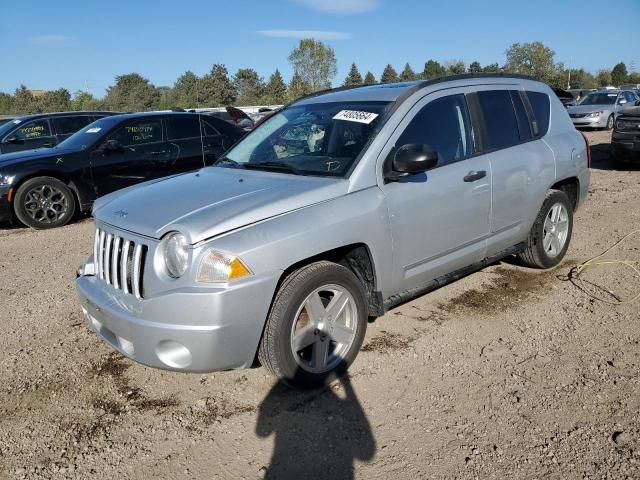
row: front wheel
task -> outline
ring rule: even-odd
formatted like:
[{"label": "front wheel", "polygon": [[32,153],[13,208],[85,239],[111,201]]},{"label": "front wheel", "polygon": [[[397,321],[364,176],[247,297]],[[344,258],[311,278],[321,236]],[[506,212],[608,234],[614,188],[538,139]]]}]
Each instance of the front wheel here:
[{"label": "front wheel", "polygon": [[14,207],[17,218],[25,225],[35,229],[46,229],[58,227],[67,224],[74,215],[76,206],[74,195],[64,182],[52,177],[37,177],[28,180],[17,189],[14,201]]},{"label": "front wheel", "polygon": [[304,388],[313,388],[325,385],[328,379],[342,375],[355,358],[363,341],[367,324],[367,307],[363,286],[354,274],[346,267],[327,261],[319,261],[298,269],[286,277],[276,295],[266,324],[258,355],[260,363],[275,376],[289,385]]},{"label": "front wheel", "polygon": [[564,258],[571,239],[573,222],[573,210],[568,197],[562,190],[550,190],[547,194],[541,208],[528,236],[526,249],[518,256],[527,266],[544,269],[554,267]]},{"label": "front wheel", "polygon": [[612,130],[614,126],[614,118],[613,114],[608,117],[606,127],[607,130]]}]

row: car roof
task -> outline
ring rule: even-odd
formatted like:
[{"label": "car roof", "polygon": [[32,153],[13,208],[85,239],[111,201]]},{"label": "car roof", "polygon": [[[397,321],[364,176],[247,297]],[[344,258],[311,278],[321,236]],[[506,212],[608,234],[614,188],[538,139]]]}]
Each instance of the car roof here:
[{"label": "car roof", "polygon": [[77,115],[114,115],[120,112],[100,111],[69,111],[65,112],[58,112],[46,113],[34,114],[18,115],[14,115],[13,118],[22,120],[22,122],[42,118],[48,118],[64,116]]},{"label": "car roof", "polygon": [[163,111],[155,111],[151,112],[142,112],[124,113],[110,116],[109,119],[111,119],[119,121],[127,119],[131,119],[153,117],[161,117],[188,116],[194,116],[201,115],[201,113],[193,112],[185,112]]},{"label": "car roof", "polygon": [[350,87],[341,87],[322,91],[311,94],[296,100],[292,104],[302,104],[353,101],[379,101],[394,102],[405,98],[416,91],[439,83],[452,82],[463,80],[481,80],[485,83],[494,83],[498,84],[507,80],[523,80],[536,81],[530,76],[514,74],[465,74],[434,78],[430,80],[379,84]]}]

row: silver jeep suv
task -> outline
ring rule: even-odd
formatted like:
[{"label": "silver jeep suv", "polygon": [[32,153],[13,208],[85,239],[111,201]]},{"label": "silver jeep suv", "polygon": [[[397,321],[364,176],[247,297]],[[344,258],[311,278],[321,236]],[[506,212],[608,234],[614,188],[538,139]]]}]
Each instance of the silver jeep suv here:
[{"label": "silver jeep suv", "polygon": [[203,372],[250,367],[257,362],[291,386],[317,386],[344,372],[360,350],[369,318],[383,315],[390,308],[506,256],[517,254],[527,266],[550,269],[563,259],[572,234],[573,213],[586,197],[590,178],[588,143],[574,127],[563,105],[548,86],[525,77],[464,75],[420,82],[375,85],[317,93],[288,105],[239,142],[211,167],[125,189],[98,199],[94,206],[96,229],[94,251],[78,272],[77,286],[87,326],[119,352],[145,365],[178,371]]}]

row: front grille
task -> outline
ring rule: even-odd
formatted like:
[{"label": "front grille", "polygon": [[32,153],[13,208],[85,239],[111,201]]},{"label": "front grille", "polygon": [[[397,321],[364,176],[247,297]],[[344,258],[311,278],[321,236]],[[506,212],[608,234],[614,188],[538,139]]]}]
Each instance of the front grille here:
[{"label": "front grille", "polygon": [[96,234],[94,245],[94,258],[96,275],[114,288],[122,291],[126,294],[132,294],[139,299],[143,298],[143,291],[144,263],[147,250],[147,246],[107,232],[98,228]]},{"label": "front grille", "polygon": [[586,117],[587,114],[579,113],[571,113],[570,116],[572,118],[582,118]]}]

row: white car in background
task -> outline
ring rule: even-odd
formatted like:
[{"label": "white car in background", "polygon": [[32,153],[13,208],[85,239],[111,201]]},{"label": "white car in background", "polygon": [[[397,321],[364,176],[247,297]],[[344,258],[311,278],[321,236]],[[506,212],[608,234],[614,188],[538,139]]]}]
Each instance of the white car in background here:
[{"label": "white car in background", "polygon": [[568,107],[568,113],[575,127],[605,128],[609,130],[613,129],[615,118],[629,108],[633,108],[640,99],[636,93],[630,90],[620,90],[604,89],[587,94],[577,105]]}]

